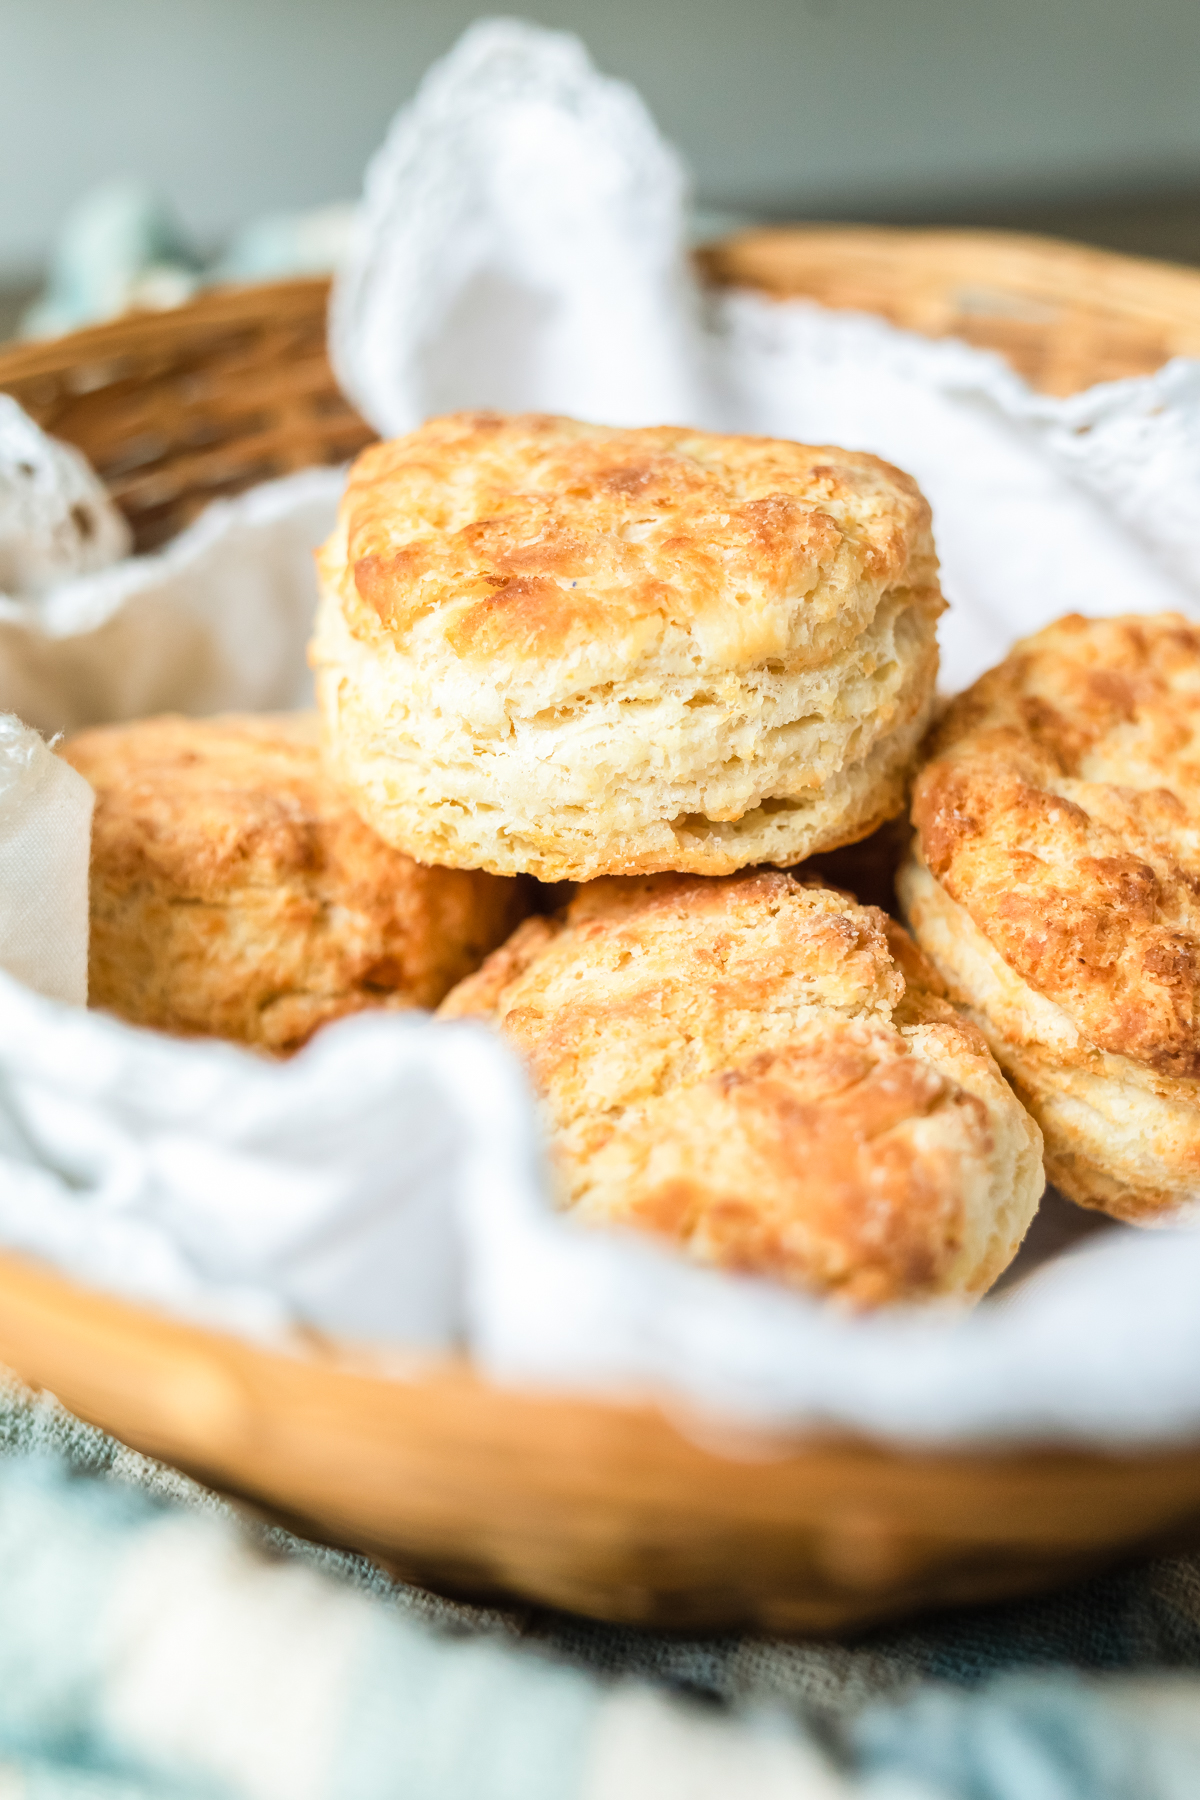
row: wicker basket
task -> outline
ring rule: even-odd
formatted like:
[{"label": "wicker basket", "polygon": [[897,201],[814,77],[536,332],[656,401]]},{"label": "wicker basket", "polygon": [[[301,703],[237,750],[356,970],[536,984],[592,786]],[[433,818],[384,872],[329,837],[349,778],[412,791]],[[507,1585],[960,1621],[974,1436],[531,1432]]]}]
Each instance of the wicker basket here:
[{"label": "wicker basket", "polygon": [[[316,1346],[305,1357],[274,1354],[93,1292],[16,1257],[0,1256],[0,1359],[83,1417],[315,1536],[365,1550],[396,1571],[437,1588],[476,1596],[510,1594],[604,1618],[664,1626],[828,1633],[935,1606],[1009,1597],[1053,1586],[1122,1557],[1200,1543],[1200,1447],[1133,1457],[1062,1451],[914,1455],[851,1439],[763,1440],[682,1430],[656,1406],[510,1392],[486,1386],[461,1362],[381,1366],[348,1347]],[[0,351],[0,381],[49,429],[80,444],[104,475],[145,546],[164,540],[211,497],[308,463],[341,461],[371,435],[335,390],[322,345],[326,284],[302,281],[212,295],[170,314],[141,315],[50,343]],[[811,228],[746,234],[703,253],[709,276],[881,313],[916,330],[958,334],[1002,351],[1040,386],[1059,393],[1110,376],[1149,371],[1174,352],[1200,352],[1200,275],[1069,246],[995,235]]]},{"label": "wicker basket", "polygon": [[76,445],[85,453],[128,518],[139,550],[151,550],[175,534],[211,500],[310,465],[338,463],[356,454],[374,436],[333,382],[325,344],[328,281],[303,279],[248,288],[218,290],[174,311],[136,314],[61,338],[0,349],[0,389],[11,393],[45,430]]},{"label": "wicker basket", "polygon": [[1000,353],[1037,388],[1061,396],[1107,380],[1151,373],[1175,355],[1200,355],[1200,272],[1063,242],[1013,234],[948,229],[912,231],[895,228],[809,227],[749,231],[702,251],[701,264],[713,281],[760,288],[779,296],[806,296],[831,307],[880,313],[897,325],[934,337],[954,336]]}]

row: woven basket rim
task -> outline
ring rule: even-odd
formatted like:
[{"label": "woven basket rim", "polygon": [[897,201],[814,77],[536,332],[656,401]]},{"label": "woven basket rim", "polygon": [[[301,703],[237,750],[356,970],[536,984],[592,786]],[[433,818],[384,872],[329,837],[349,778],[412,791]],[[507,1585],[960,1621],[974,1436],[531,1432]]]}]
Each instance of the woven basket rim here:
[{"label": "woven basket rim", "polygon": [[[1200,267],[1122,252],[1069,239],[1021,231],[979,227],[763,221],[699,244],[696,254],[702,270],[713,275],[722,253],[758,244],[852,255],[873,253],[906,263],[937,253],[941,260],[1004,259],[1010,278],[1017,269],[1014,256],[1022,258],[1021,272],[1058,273],[1077,290],[1079,273],[1085,266],[1108,277],[1110,293],[1114,281],[1121,304],[1151,317],[1164,310],[1146,300],[1144,288],[1149,281],[1200,324]],[[51,338],[0,342],[0,385],[62,368],[66,362],[99,360],[140,336],[167,342],[182,340],[205,326],[223,327],[270,312],[278,316],[311,308],[313,296],[332,290],[329,275],[305,275],[264,282],[231,282],[212,286],[170,309],[136,311]]]},{"label": "woven basket rim", "polygon": [[50,338],[11,341],[0,345],[0,386],[54,372],[76,363],[82,366],[115,357],[149,338],[168,346],[204,333],[205,328],[226,329],[241,322],[258,323],[265,312],[285,322],[290,313],[310,313],[314,296],[330,291],[331,277],[320,275],[257,283],[229,283],[211,287],[172,308],[138,310]]}]

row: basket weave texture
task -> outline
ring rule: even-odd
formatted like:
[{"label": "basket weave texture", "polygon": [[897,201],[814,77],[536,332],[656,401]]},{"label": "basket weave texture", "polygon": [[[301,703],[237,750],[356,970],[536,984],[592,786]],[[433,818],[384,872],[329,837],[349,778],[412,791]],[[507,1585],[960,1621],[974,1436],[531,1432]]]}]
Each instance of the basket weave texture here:
[{"label": "basket weave texture", "polygon": [[1175,355],[1200,356],[1200,272],[1077,245],[1023,235],[962,230],[839,227],[771,228],[737,235],[701,251],[701,267],[713,282],[763,289],[779,297],[807,297],[830,307],[880,314],[895,324],[931,337],[953,336],[999,353],[1038,390],[1064,396],[1101,382],[1151,373]]},{"label": "basket weave texture", "polygon": [[[847,1440],[697,1441],[652,1405],[494,1390],[457,1363],[384,1370],[343,1346],[283,1357],[91,1292],[14,1257],[0,1256],[0,1358],[84,1417],[322,1539],[363,1549],[401,1573],[452,1592],[511,1593],[604,1618],[656,1625],[827,1633],[935,1606],[1003,1598],[1050,1587],[1126,1555],[1200,1543],[1200,1447],[1121,1457],[1078,1451],[909,1453]],[[0,349],[0,381],[47,429],[84,449],[131,520],[141,549],[166,541],[209,500],[293,469],[348,459],[372,434],[336,390],[324,348],[327,283],[309,280],[211,294],[172,313],[136,316],[45,344]],[[699,261],[710,279],[877,313],[932,336],[954,334],[1001,352],[1036,385],[1055,394],[1155,368],[1174,353],[1200,354],[1200,274],[1040,240],[991,234],[811,227],[748,233],[706,249]]]},{"label": "basket weave texture", "polygon": [[0,389],[11,392],[44,430],[81,448],[132,525],[137,550],[151,550],[175,535],[211,500],[308,466],[339,463],[355,455],[375,435],[337,390],[324,342],[329,281],[305,279],[215,292],[171,312],[136,314],[58,339],[0,350]]}]

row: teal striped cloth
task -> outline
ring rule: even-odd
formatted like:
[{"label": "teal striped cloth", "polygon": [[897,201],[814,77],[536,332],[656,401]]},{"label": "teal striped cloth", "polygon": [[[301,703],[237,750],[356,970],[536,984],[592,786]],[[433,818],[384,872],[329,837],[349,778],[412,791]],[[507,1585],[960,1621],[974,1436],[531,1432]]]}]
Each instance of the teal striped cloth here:
[{"label": "teal striped cloth", "polygon": [[1200,1560],[1177,1559],[1093,1581],[1054,1598],[966,1613],[844,1645],[726,1637],[694,1641],[604,1626],[527,1607],[483,1609],[453,1604],[391,1580],[364,1558],[319,1547],[248,1519],[183,1476],[131,1452],[10,1379],[0,1382],[0,1800],[550,1800],[1080,1800],[1196,1800],[1200,1793]]}]

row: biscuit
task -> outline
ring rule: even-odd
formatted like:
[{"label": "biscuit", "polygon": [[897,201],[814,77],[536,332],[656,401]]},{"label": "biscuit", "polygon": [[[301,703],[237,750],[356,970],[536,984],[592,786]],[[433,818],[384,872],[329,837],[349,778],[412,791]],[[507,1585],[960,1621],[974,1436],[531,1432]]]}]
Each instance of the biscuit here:
[{"label": "biscuit", "polygon": [[483,1017],[501,1030],[525,1057],[543,1108],[559,1199],[580,1221],[638,1227],[672,1241],[700,1262],[770,1277],[861,1305],[983,1292],[1012,1260],[1043,1188],[1040,1134],[998,1071],[981,1035],[939,995],[937,978],[901,927],[846,895],[773,870],[716,880],[678,875],[600,880],[581,888],[563,915],[527,919],[510,941],[447,997],[439,1017]]},{"label": "biscuit", "polygon": [[320,768],[316,719],[291,717],[163,718],[83,731],[59,751],[90,782],[96,794],[91,871],[90,1002],[134,1022],[177,1033],[221,1036],[275,1052],[294,1051],[325,1021],[369,1007],[431,1007],[505,937],[528,909],[525,883],[419,865],[385,844],[366,826]]},{"label": "biscuit", "polygon": [[562,880],[673,869],[721,875],[755,863],[793,864],[815,851],[854,841],[903,808],[915,748],[925,725],[937,675],[936,619],[942,608],[928,507],[911,479],[871,455],[667,427],[622,431],[550,417],[482,414],[446,417],[364,453],[352,470],[337,529],[319,556],[322,596],[312,654],[331,761],[365,817],[387,841],[426,861]]},{"label": "biscuit", "polygon": [[1042,1126],[1049,1178],[1075,1201],[1137,1224],[1183,1216],[1200,1201],[1200,633],[1177,615],[1089,620],[1071,615],[1025,641],[954,704],[936,732],[913,796],[914,845],[897,882],[910,927]]}]

